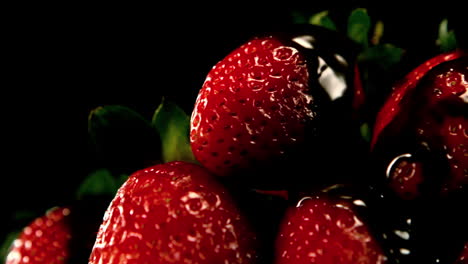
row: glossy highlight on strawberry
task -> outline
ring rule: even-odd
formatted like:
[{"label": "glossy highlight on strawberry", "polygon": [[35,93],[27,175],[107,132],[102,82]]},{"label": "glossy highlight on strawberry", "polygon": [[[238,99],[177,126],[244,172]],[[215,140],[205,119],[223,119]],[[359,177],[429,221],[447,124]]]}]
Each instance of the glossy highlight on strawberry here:
[{"label": "glossy highlight on strawberry", "polygon": [[[251,156],[261,159],[266,159],[272,155],[284,154],[283,146],[301,142],[304,136],[304,124],[309,120],[314,118],[315,112],[308,107],[312,102],[312,97],[308,92],[308,70],[304,59],[297,49],[285,46],[279,41],[271,37],[252,40],[235,51],[224,60],[216,65],[207,77],[200,94],[192,118],[191,139],[194,152],[199,160],[209,168],[221,175],[226,174],[226,170],[234,166],[246,167]],[[214,133],[219,134],[219,138],[215,138]]]},{"label": "glossy highlight on strawberry", "polygon": [[89,263],[201,263],[256,263],[256,253],[255,249],[256,237],[224,188],[216,182],[208,172],[200,166],[183,162],[171,162],[165,164],[157,165],[134,173],[119,190],[106,212],[91,255]]},{"label": "glossy highlight on strawberry", "polygon": [[31,224],[24,228],[22,232],[19,236],[13,243],[12,247],[7,255],[6,264],[41,263],[46,263],[63,264],[68,263],[69,255],[68,246],[72,236],[67,221],[70,214],[70,209],[66,207],[59,207],[49,210],[45,215],[34,220]]},{"label": "glossy highlight on strawberry", "polygon": [[427,195],[435,195],[463,189],[468,183],[468,158],[467,154],[468,128],[468,56],[460,50],[449,54],[440,55],[416,68],[395,90],[379,113],[376,122],[373,143],[373,154],[378,162],[378,174],[385,174],[389,181],[392,189],[401,197],[405,199],[411,199]]},{"label": "glossy highlight on strawberry", "polygon": [[460,50],[455,50],[455,51],[444,53],[434,57],[428,60],[414,69],[395,85],[392,93],[379,112],[377,117],[372,140],[372,146],[375,145],[377,138],[385,127],[393,120],[398,113],[400,113],[403,106],[401,103],[402,98],[406,95],[408,91],[414,89],[424,75],[433,68],[441,63],[459,58],[466,55],[464,51]]},{"label": "glossy highlight on strawberry", "polygon": [[[193,152],[197,160],[208,169],[217,175],[226,176],[264,170],[286,164],[285,160],[305,160],[306,153],[316,151],[309,159],[328,157],[327,148],[319,144],[328,144],[346,149],[348,136],[338,132],[348,129],[353,115],[353,106],[359,105],[362,98],[353,102],[353,98],[360,94],[353,89],[359,85],[359,78],[353,78],[358,72],[354,64],[354,55],[351,41],[332,31],[328,31],[322,28],[309,27],[286,33],[273,33],[255,37],[236,49],[215,65],[208,75],[199,93],[192,113],[190,139]],[[349,46],[339,45],[348,42]]]},{"label": "glossy highlight on strawberry", "polygon": [[27,226],[22,231],[13,243],[9,250],[6,262],[7,264],[42,263],[66,264],[71,263],[85,263],[89,257],[94,243],[99,226],[102,220],[102,215],[109,203],[110,199],[104,195],[95,195],[82,198],[78,200],[70,202],[67,206],[59,206],[51,208],[42,216],[35,219]]},{"label": "glossy highlight on strawberry", "polygon": [[305,197],[299,201],[297,207],[290,209],[285,216],[279,232],[276,245],[276,264],[293,264],[318,263],[322,264],[343,263],[386,263],[386,258],[378,243],[370,232],[363,219],[353,209],[354,205],[344,200],[334,200],[323,197]]},{"label": "glossy highlight on strawberry", "polygon": [[381,212],[386,240],[385,247],[390,249],[390,257],[401,263],[453,263],[467,236],[465,209],[467,198],[467,182],[468,162],[467,150],[468,104],[468,57],[464,51],[459,50],[437,56],[422,64],[395,86],[395,90],[377,116],[372,153],[373,165],[375,165],[374,176],[379,177],[386,210]]}]

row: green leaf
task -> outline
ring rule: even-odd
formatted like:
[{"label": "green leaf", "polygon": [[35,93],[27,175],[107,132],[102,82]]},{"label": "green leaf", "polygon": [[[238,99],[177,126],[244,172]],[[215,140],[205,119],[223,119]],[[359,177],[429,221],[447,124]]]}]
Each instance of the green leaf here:
[{"label": "green leaf", "polygon": [[371,21],[366,9],[362,8],[358,8],[353,10],[350,15],[348,19],[348,26],[347,31],[348,37],[364,47],[368,47],[369,36],[369,32],[371,25]]},{"label": "green leaf", "polygon": [[363,123],[360,127],[360,132],[361,136],[366,142],[370,142],[372,137],[372,135],[371,130],[368,123]]},{"label": "green leaf", "polygon": [[6,264],[6,258],[10,248],[15,239],[17,238],[20,233],[20,231],[14,231],[7,234],[3,242],[0,246],[0,260],[4,260]]},{"label": "green leaf", "polygon": [[380,39],[382,38],[384,31],[384,23],[381,21],[377,21],[374,26],[374,29],[373,34],[371,39],[371,43],[374,45],[376,45],[380,43]]},{"label": "green leaf", "polygon": [[388,69],[399,62],[400,62],[402,56],[404,51],[403,49],[387,43],[388,44],[381,44],[367,48],[359,55],[358,60],[361,62],[369,62],[374,63],[380,65],[383,69]]},{"label": "green leaf", "polygon": [[315,14],[311,16],[309,20],[309,24],[321,26],[332,30],[337,30],[336,26],[332,19],[328,16],[328,11],[326,10]]},{"label": "green leaf", "polygon": [[135,171],[155,164],[160,161],[160,139],[157,132],[148,120],[132,109],[125,106],[117,105],[108,105],[99,107],[91,111],[88,120],[88,128],[90,137],[95,147],[98,160],[103,163],[98,166],[110,169],[114,174],[118,175],[122,173],[129,174]]},{"label": "green leaf", "polygon": [[457,43],[455,34],[453,30],[448,31],[448,21],[447,19],[443,19],[440,24],[439,27],[439,34],[437,42],[442,52],[445,52],[453,50],[457,48]]},{"label": "green leaf", "polygon": [[161,103],[155,112],[152,119],[152,124],[160,134],[162,145],[162,158],[163,162],[176,161],[196,162],[190,146],[189,135],[190,120],[188,115],[179,107],[174,103],[163,98]]},{"label": "green leaf", "polygon": [[116,191],[120,186],[109,170],[105,169],[99,169],[88,175],[79,187],[76,193],[76,198],[80,199],[86,196],[96,196],[107,195],[111,196],[115,195]]}]

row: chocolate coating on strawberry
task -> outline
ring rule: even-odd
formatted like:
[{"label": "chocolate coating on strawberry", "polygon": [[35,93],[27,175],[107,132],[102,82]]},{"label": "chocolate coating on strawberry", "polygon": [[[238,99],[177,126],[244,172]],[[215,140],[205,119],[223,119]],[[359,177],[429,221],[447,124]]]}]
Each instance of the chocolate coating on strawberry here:
[{"label": "chocolate coating on strawberry", "polygon": [[[415,198],[421,196],[417,193],[424,195],[435,195],[462,189],[468,184],[468,96],[468,56],[460,51],[454,53],[441,55],[435,59],[449,59],[447,62],[432,59],[416,69],[404,82],[400,84],[381,110],[376,121],[374,139],[375,144],[373,152],[378,161],[380,173],[385,169],[390,182],[390,186],[398,193],[405,195],[401,190],[405,189],[414,194],[405,196]],[[410,157],[412,165],[405,170],[398,168],[403,163],[394,161],[403,156]],[[396,172],[401,172],[398,178]],[[425,68],[431,66],[430,70]]]},{"label": "chocolate coating on strawberry", "polygon": [[[352,113],[354,57],[337,44],[327,46],[328,41],[335,41],[338,37],[330,32],[312,27],[287,33],[281,33],[256,37],[236,49],[214,66],[207,76],[198,96],[192,113],[190,139],[193,152],[198,161],[215,174],[225,176],[241,172],[262,171],[287,164],[283,160],[306,160],[304,153],[313,150],[318,153],[327,152],[326,148],[318,147],[317,141],[328,141],[327,137],[346,126]],[[310,159],[317,158],[321,155],[314,155]]]},{"label": "chocolate coating on strawberry", "polygon": [[132,175],[120,189],[106,212],[95,243],[90,259],[90,263],[230,263],[256,263],[255,236],[250,230],[246,222],[224,188],[213,180],[210,174],[200,166],[181,162],[171,162],[142,170]]},{"label": "chocolate coating on strawberry", "polygon": [[[457,50],[455,51],[441,54],[430,59],[417,67],[405,76],[400,82],[395,85],[392,93],[379,112],[376,120],[372,141],[372,146],[375,145],[377,138],[385,127],[402,111],[401,109],[404,105],[402,99],[409,91],[414,89],[419,82],[427,73],[429,71],[436,66],[444,62],[456,59],[466,55],[464,51]],[[439,91],[435,91],[435,95],[439,93]]]}]

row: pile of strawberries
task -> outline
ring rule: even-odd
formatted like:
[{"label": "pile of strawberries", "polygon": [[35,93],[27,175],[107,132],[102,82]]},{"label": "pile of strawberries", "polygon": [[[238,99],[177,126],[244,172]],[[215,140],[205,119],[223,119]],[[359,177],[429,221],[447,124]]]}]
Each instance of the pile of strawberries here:
[{"label": "pile of strawberries", "polygon": [[[162,141],[152,141],[147,154],[125,153],[131,158],[137,156],[134,166],[140,169],[131,174],[120,187],[105,211],[90,214],[91,200],[86,206],[54,208],[25,228],[10,248],[6,263],[75,263],[87,261],[91,264],[133,263],[238,264],[269,263],[281,264],[328,263],[468,263],[468,233],[466,211],[468,176],[468,53],[460,49],[441,54],[425,62],[394,84],[393,90],[372,122],[373,132],[370,141],[363,136],[364,120],[372,115],[366,106],[366,93],[358,63],[358,50],[354,42],[334,30],[308,25],[288,31],[255,36],[251,40],[234,50],[212,68],[200,90],[184,134],[168,143],[167,138],[180,131],[168,129],[158,131]],[[111,162],[124,163],[116,148],[110,152]],[[161,118],[161,108],[153,123],[166,124],[172,119]],[[77,246],[83,249],[86,260],[75,250]],[[94,116],[103,117],[103,109],[94,111]],[[100,147],[110,149],[117,140]]]}]

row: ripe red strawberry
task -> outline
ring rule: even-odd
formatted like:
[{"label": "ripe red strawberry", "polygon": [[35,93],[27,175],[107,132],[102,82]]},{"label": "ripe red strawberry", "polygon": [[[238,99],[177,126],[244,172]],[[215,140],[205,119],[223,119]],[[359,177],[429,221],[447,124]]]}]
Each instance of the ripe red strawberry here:
[{"label": "ripe red strawberry", "polygon": [[30,225],[26,227],[15,241],[7,256],[6,264],[33,263],[67,263],[69,255],[67,247],[71,238],[71,233],[66,221],[70,214],[70,209],[66,207],[59,207],[49,210],[45,215],[34,220]]},{"label": "ripe red strawberry", "polygon": [[390,185],[402,198],[414,198],[420,196],[420,192],[428,194],[444,193],[463,188],[468,184],[468,121],[468,56],[461,51],[457,51],[435,57],[414,70],[396,89],[379,113],[376,121],[373,142],[373,152],[379,163],[380,174],[385,172],[390,181]]},{"label": "ripe red strawberry", "polygon": [[[225,176],[241,171],[250,171],[254,168],[270,168],[285,159],[305,159],[302,151],[314,149],[327,157],[327,149],[334,148],[333,140],[326,140],[325,137],[337,133],[347,125],[347,121],[352,115],[352,103],[354,95],[353,84],[355,71],[354,64],[354,56],[351,51],[352,44],[345,46],[348,40],[323,29],[311,27],[306,30],[254,38],[233,51],[214,66],[207,76],[197,98],[191,120],[191,146],[197,160],[215,174]],[[344,148],[341,144],[342,135],[337,137],[336,147]],[[320,142],[312,147],[307,146],[310,141]],[[318,145],[328,143],[326,149]],[[318,141],[316,136],[324,136]]]},{"label": "ripe red strawberry", "polygon": [[197,165],[181,162],[172,162],[158,165],[134,173],[121,187],[106,212],[95,243],[89,262],[94,264],[103,263],[109,264],[116,263],[235,263],[255,263],[257,258],[255,249],[256,237],[249,229],[248,224],[239,211],[224,188],[216,182],[206,170]]},{"label": "ripe red strawberry", "polygon": [[335,263],[385,263],[387,260],[380,247],[363,220],[355,211],[353,205],[343,200],[336,201],[323,197],[312,198],[308,197],[300,201],[297,207],[289,210],[283,220],[276,243],[276,264],[303,264],[318,263],[322,264]]},{"label": "ripe red strawberry", "polygon": [[389,180],[389,185],[392,190],[400,197],[406,199],[415,199],[421,195],[419,187],[423,182],[424,178],[423,173],[423,166],[421,161],[414,160],[411,154],[404,154],[394,158],[390,163],[388,167],[386,173]]},{"label": "ripe red strawberry", "polygon": [[442,63],[462,57],[464,53],[462,50],[454,50],[456,51],[441,54],[430,59],[417,67],[404,77],[405,78],[395,85],[392,93],[379,112],[377,116],[372,139],[372,146],[375,144],[378,137],[386,126],[391,122],[392,122],[396,115],[399,114],[404,106],[402,103],[402,98],[407,95],[407,93],[414,89],[422,78],[434,67]]},{"label": "ripe red strawberry", "polygon": [[76,201],[67,206],[55,207],[47,211],[45,215],[37,218],[24,228],[12,245],[7,255],[6,264],[18,264],[29,263],[46,264],[85,263],[89,257],[102,217],[104,211],[109,202],[108,198],[95,196]]}]

